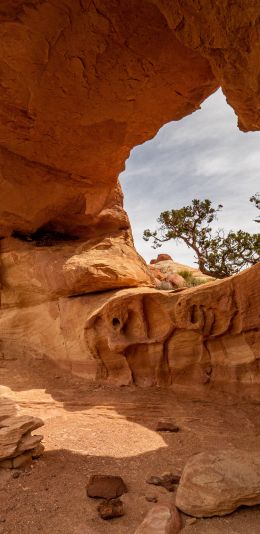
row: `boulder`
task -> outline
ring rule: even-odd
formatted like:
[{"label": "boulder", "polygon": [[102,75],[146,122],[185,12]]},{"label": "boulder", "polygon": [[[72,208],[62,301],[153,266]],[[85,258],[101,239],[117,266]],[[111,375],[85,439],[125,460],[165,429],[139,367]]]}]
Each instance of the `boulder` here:
[{"label": "boulder", "polygon": [[169,506],[157,504],[153,506],[139,527],[136,529],[135,534],[176,534],[180,531],[182,526],[181,522],[181,518],[177,510],[174,505]]},{"label": "boulder", "polygon": [[182,474],[176,497],[176,506],[183,512],[189,515],[197,517],[209,517],[217,515],[222,516],[232,512],[242,505],[250,506],[260,504],[260,452],[239,450],[240,449],[226,449],[215,452],[204,452],[191,457],[186,465]]},{"label": "boulder", "polygon": [[184,278],[180,275],[177,273],[172,273],[167,275],[167,281],[171,283],[173,287],[184,287],[186,286],[186,282]]},{"label": "boulder", "polygon": [[172,257],[170,255],[166,254],[158,254],[156,261],[155,259],[156,263],[158,263],[164,261],[171,260],[172,262]]},{"label": "boulder", "polygon": [[172,271],[168,272],[168,271],[164,272],[160,270],[158,266],[154,267],[153,265],[148,266],[148,270],[154,282],[155,288],[163,290],[169,290],[179,288],[183,288],[186,286],[186,282],[184,278],[174,271],[174,266]]}]

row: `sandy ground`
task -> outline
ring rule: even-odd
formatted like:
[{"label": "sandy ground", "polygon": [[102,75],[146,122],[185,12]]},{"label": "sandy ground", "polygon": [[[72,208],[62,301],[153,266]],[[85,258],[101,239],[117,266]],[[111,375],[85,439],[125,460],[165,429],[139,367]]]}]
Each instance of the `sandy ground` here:
[{"label": "sandy ground", "polygon": [[[18,406],[19,412],[42,417],[46,423],[43,429],[46,452],[16,479],[7,471],[0,478],[0,534],[129,534],[133,534],[152,504],[146,501],[145,494],[156,494],[160,503],[173,498],[165,489],[146,484],[147,477],[168,472],[181,472],[187,459],[196,452],[234,446],[250,450],[260,450],[260,401],[250,402],[232,394],[215,392],[206,387],[203,391],[180,389],[168,390],[163,388],[143,389],[132,387],[117,388],[90,384],[76,377],[71,377],[46,361],[13,361],[0,361],[0,394],[13,400]],[[126,513],[124,517],[104,522],[97,514],[98,501],[86,497],[86,484],[91,474],[114,474],[122,476],[128,487],[128,492],[123,498]],[[186,534],[260,534],[260,506],[250,508],[243,508],[224,518],[202,519],[182,530]],[[163,417],[170,417],[182,428],[178,434],[160,433],[155,431],[157,420]]]}]

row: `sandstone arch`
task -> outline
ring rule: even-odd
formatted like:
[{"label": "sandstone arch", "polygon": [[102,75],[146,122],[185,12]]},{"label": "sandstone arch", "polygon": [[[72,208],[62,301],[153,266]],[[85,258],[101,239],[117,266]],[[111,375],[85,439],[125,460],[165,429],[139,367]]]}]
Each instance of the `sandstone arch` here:
[{"label": "sandstone arch", "polygon": [[[0,193],[1,281],[1,327],[5,348],[11,341],[19,344],[32,328],[34,333],[41,330],[41,315],[58,336],[53,347],[46,333],[43,353],[49,352],[61,360],[67,359],[59,339],[60,299],[109,289],[150,285],[151,281],[143,261],[134,250],[128,217],[123,209],[122,194],[117,178],[132,147],[152,137],[163,124],[171,120],[178,120],[197,109],[202,101],[220,86],[239,117],[239,127],[245,131],[259,129],[259,7],[251,0],[240,0],[234,4],[223,1],[204,0],[182,1],[152,0],[124,2],[120,0],[3,0],[0,7],[1,54],[0,59],[1,76],[0,97],[1,122],[0,129],[1,172]],[[40,310],[38,323],[33,306]],[[15,336],[13,329],[19,326]]]}]

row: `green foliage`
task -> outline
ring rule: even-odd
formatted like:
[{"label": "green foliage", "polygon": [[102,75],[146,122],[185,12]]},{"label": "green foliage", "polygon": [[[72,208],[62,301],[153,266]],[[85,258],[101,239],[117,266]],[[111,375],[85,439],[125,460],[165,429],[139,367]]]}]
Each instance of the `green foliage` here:
[{"label": "green foliage", "polygon": [[194,287],[203,284],[207,282],[207,280],[203,279],[199,279],[194,277],[191,271],[185,270],[181,270],[183,271],[178,271],[178,274],[182,276],[185,280],[188,287]]},{"label": "green foliage", "polygon": [[[213,234],[211,224],[217,217],[217,213],[222,209],[223,205],[218,205],[217,208],[212,207],[211,201],[207,199],[201,201],[195,198],[190,205],[179,209],[162,212],[157,220],[159,224],[159,228],[153,232],[148,229],[144,231],[143,239],[147,241],[153,239],[153,248],[161,247],[163,242],[171,240],[182,240],[188,247],[193,249],[196,255],[199,268],[202,273],[217,278],[223,278],[239,272],[243,268],[247,267],[256,263],[260,260],[260,235],[247,233],[241,230],[237,231],[230,231],[226,236],[221,228]],[[258,206],[258,196],[256,194],[253,201]]]},{"label": "green foliage", "polygon": [[[258,193],[257,193],[250,198],[250,202],[253,202],[254,203],[256,208],[259,210],[260,210],[260,194]],[[257,216],[257,219],[255,219],[255,223],[256,222],[260,223],[260,216]]]}]

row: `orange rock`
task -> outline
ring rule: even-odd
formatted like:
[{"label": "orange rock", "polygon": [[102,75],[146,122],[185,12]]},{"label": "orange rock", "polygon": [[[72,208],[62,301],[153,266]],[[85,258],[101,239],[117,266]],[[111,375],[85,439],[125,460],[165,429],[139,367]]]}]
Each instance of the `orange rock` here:
[{"label": "orange rock", "polygon": [[134,533],[137,534],[178,534],[182,527],[180,515],[178,511],[174,505],[169,506],[165,505],[157,504],[151,508],[144,520]]},{"label": "orange rock", "polygon": [[48,356],[73,372],[89,379],[100,380],[119,385],[134,383],[141,386],[166,385],[177,383],[205,387],[206,383],[260,384],[260,377],[258,368],[259,350],[259,278],[260,264],[238,275],[219,281],[178,292],[167,292],[145,287],[106,292],[72,298],[65,298],[28,307],[6,309],[0,318],[1,349],[5,355],[11,354],[21,358],[26,354],[37,357]]},{"label": "orange rock", "polygon": [[183,277],[177,273],[173,273],[171,274],[166,276],[167,281],[172,282],[170,283],[174,286],[172,287],[183,287],[187,284],[186,283]]},{"label": "orange rock", "polygon": [[170,255],[166,254],[158,254],[157,258],[156,263],[158,263],[162,261],[166,261],[171,260],[172,262],[172,257]]}]

